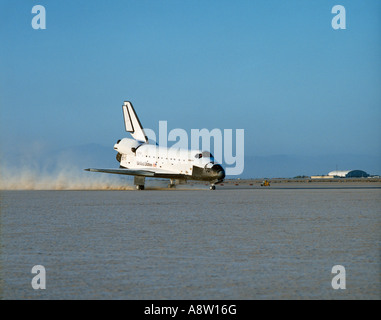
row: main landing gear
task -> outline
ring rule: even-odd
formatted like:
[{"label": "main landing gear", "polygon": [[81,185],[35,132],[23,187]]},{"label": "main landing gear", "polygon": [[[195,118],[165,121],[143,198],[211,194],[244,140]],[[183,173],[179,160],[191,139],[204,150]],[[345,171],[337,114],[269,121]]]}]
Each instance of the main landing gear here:
[{"label": "main landing gear", "polygon": [[210,190],[215,190],[216,188],[214,184],[211,184],[210,186]]},{"label": "main landing gear", "polygon": [[175,180],[174,179],[170,179],[170,183],[168,184],[168,188],[175,188],[176,187]]},{"label": "main landing gear", "polygon": [[134,179],[134,183],[136,187],[136,190],[144,190],[145,186],[144,188],[145,182],[145,177],[143,176],[135,176]]}]

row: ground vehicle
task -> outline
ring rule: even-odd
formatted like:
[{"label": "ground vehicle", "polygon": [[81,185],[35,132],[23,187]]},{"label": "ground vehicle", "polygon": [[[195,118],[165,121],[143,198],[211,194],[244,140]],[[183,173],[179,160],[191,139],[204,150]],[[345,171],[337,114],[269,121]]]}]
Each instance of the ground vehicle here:
[{"label": "ground vehicle", "polygon": [[270,182],[268,180],[264,180],[261,184],[261,186],[270,186]]}]

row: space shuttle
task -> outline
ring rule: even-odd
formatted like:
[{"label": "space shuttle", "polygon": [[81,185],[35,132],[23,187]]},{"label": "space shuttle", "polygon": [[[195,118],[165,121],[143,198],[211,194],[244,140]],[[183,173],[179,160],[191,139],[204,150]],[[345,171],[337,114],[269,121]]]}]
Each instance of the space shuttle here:
[{"label": "space shuttle", "polygon": [[116,158],[119,163],[119,168],[111,169],[87,168],[86,171],[95,172],[100,172],[112,174],[130,175],[134,176],[134,184],[137,190],[144,190],[145,184],[145,178],[160,178],[169,179],[169,188],[173,188],[178,184],[183,184],[190,180],[209,182],[210,186],[210,190],[215,190],[215,186],[223,181],[225,177],[225,171],[221,165],[216,162],[212,154],[208,151],[169,148],[150,143],[147,137],[131,102],[125,101],[122,107],[124,120],[125,130],[131,134],[132,138],[125,138],[118,140],[114,146],[114,149],[117,153]]}]

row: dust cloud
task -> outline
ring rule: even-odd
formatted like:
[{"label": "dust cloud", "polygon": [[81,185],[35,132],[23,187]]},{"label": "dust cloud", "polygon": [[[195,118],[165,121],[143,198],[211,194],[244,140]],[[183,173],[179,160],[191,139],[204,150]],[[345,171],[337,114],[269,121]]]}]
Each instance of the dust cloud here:
[{"label": "dust cloud", "polygon": [[51,172],[37,167],[25,166],[20,168],[10,167],[5,165],[1,165],[0,170],[0,190],[130,190],[134,189],[132,181],[127,180],[123,177],[100,173],[94,173],[85,171],[81,168],[69,167],[65,167],[57,168]]}]

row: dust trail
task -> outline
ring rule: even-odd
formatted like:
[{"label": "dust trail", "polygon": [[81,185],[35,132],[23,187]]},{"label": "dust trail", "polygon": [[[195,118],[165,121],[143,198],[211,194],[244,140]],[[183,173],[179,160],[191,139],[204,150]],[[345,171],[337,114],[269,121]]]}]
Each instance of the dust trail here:
[{"label": "dust trail", "polygon": [[21,168],[14,168],[3,165],[0,168],[0,190],[130,190],[134,189],[132,182],[119,176],[115,176],[101,173],[90,173],[80,168],[70,167],[64,167],[58,168],[51,172],[35,167],[29,167],[25,166]]}]

